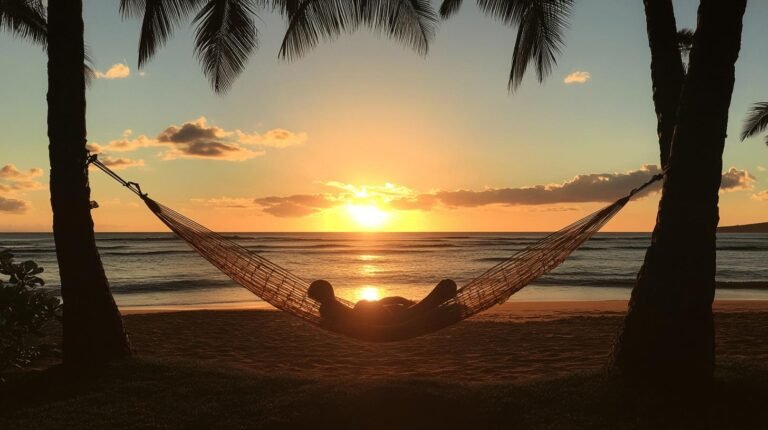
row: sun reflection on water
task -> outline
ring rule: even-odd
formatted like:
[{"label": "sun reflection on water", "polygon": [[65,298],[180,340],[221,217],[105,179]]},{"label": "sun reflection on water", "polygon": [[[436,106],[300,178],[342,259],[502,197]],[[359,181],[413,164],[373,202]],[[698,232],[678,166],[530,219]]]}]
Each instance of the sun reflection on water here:
[{"label": "sun reflection on water", "polygon": [[367,286],[359,289],[357,293],[358,300],[365,300],[372,301],[379,300],[381,296],[378,288],[371,286]]},{"label": "sun reflection on water", "polygon": [[361,267],[360,272],[362,275],[367,276],[373,276],[377,273],[379,272],[379,268],[377,266],[370,264],[366,264]]}]

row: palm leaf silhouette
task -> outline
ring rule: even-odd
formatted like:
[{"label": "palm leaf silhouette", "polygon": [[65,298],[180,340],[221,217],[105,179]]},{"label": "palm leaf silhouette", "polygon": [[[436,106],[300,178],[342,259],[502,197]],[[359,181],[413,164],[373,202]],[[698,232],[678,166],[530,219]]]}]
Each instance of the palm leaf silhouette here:
[{"label": "palm leaf silhouette", "polygon": [[344,32],[352,32],[363,26],[401,42],[423,55],[427,53],[430,42],[434,35],[437,23],[437,17],[428,0],[302,0],[294,12],[290,14],[290,22],[280,49],[280,57],[290,60],[300,57],[316,46],[321,39],[332,40]]},{"label": "palm leaf silhouette", "polygon": [[40,0],[0,0],[0,31],[6,31],[14,35],[40,45],[45,46],[47,42],[47,29],[45,8]]},{"label": "palm leaf silhouette", "polygon": [[[762,103],[757,103],[752,106],[744,123],[741,138],[742,141],[750,137],[752,137],[764,131],[768,128],[768,102],[760,102]],[[766,139],[766,144],[768,144],[768,136]]]},{"label": "palm leaf silhouette", "polygon": [[196,53],[202,64],[204,74],[209,78],[215,92],[226,92],[245,67],[249,55],[257,46],[257,30],[253,21],[254,12],[250,5],[241,0],[212,0],[207,3],[195,18],[197,25],[195,36],[195,47]]},{"label": "palm leaf silhouette", "polygon": [[[497,19],[508,25],[517,27],[517,33],[513,51],[508,84],[510,91],[515,91],[520,85],[529,66],[533,65],[539,82],[543,82],[550,73],[555,65],[564,43],[564,34],[572,8],[573,0],[477,0],[477,5],[484,13]],[[461,0],[444,0],[440,9],[441,17],[447,18],[453,15],[461,5]]]}]

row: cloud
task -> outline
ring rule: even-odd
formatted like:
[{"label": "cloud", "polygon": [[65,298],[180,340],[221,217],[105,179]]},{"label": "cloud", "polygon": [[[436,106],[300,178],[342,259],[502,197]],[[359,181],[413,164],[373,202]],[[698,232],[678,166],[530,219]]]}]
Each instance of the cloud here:
[{"label": "cloud", "polygon": [[244,144],[266,146],[264,147],[281,148],[279,149],[303,144],[307,139],[307,133],[295,133],[288,130],[278,128],[267,131],[263,134],[254,133],[250,134],[237,130],[235,132],[240,142]]},{"label": "cloud", "polygon": [[34,181],[17,181],[13,182],[0,182],[0,192],[5,192],[9,193],[16,192],[32,191],[37,190],[44,189],[45,187],[42,183]]},{"label": "cloud", "polygon": [[307,194],[299,194],[285,197],[277,197],[273,196],[269,197],[254,199],[254,202],[261,207],[263,212],[279,217],[303,217],[334,206],[337,204],[337,199],[331,196],[320,194],[313,195]]},{"label": "cloud", "polygon": [[[579,175],[568,181],[558,184],[539,185],[516,188],[491,188],[480,191],[463,190],[453,191],[443,191],[436,193],[441,203],[449,207],[474,207],[495,204],[515,206],[516,205],[540,205],[565,203],[611,202],[625,195],[630,191],[660,172],[659,167],[652,165],[644,165],[640,169],[621,173],[604,173]],[[658,183],[646,189],[643,195],[659,188]]]},{"label": "cloud", "polygon": [[201,117],[196,120],[185,123],[181,126],[171,126],[159,134],[157,138],[158,142],[172,144],[171,149],[164,154],[163,158],[170,159],[182,157],[203,158],[216,158],[240,161],[264,155],[264,150],[253,150],[243,146],[253,146],[283,148],[300,144],[306,140],[306,133],[297,134],[283,129],[276,129],[270,130],[262,135],[255,133],[249,134],[240,130],[228,131],[216,126],[208,125],[206,117]]},{"label": "cloud", "polygon": [[215,126],[208,126],[207,121],[205,117],[201,117],[196,120],[190,122],[184,123],[181,127],[173,125],[169,127],[158,135],[157,139],[161,142],[184,143],[194,142],[200,140],[208,140],[224,138],[229,134],[219,127]]},{"label": "cloud", "polygon": [[323,209],[334,207],[337,203],[334,196],[322,194],[298,194],[282,197],[273,196],[260,198],[226,197],[203,199],[192,199],[193,202],[223,209],[257,209],[277,217],[301,217],[313,214]]},{"label": "cloud", "polygon": [[21,171],[13,164],[9,164],[0,168],[0,179],[12,181],[27,181],[39,177],[43,175],[43,170],[40,168],[32,168],[25,172]]},{"label": "cloud", "polygon": [[87,143],[86,148],[92,153],[101,154],[107,152],[130,152],[142,148],[163,146],[155,140],[144,135],[141,135],[131,140],[132,131],[128,129],[123,132],[123,139],[113,140],[104,145],[97,143]]},{"label": "cloud", "polygon": [[111,141],[105,145],[90,143],[87,148],[93,153],[116,152],[131,152],[142,148],[157,147],[165,148],[160,154],[161,159],[169,160],[181,158],[191,158],[214,159],[229,161],[242,161],[265,155],[264,147],[281,148],[302,144],[307,138],[306,133],[295,133],[282,129],[272,129],[263,134],[253,133],[246,133],[240,130],[229,131],[214,125],[210,125],[204,116],[195,120],[186,122],[181,125],[170,125],[154,138],[143,135],[131,139],[133,132],[129,129],[124,131],[121,139]]},{"label": "cloud", "polygon": [[747,171],[745,170],[740,170],[734,167],[732,167],[722,175],[720,190],[725,191],[735,191],[753,189],[756,178]]},{"label": "cloud", "polygon": [[121,170],[132,167],[140,167],[145,165],[144,160],[140,159],[136,160],[128,158],[118,158],[107,156],[105,156],[98,159],[106,166],[114,170]]},{"label": "cloud", "polygon": [[30,206],[28,202],[22,200],[4,197],[0,196],[0,213],[23,214],[28,210]]},{"label": "cloud", "polygon": [[566,76],[563,81],[566,84],[584,84],[591,79],[591,73],[584,71],[574,71]]},{"label": "cloud", "polygon": [[766,167],[762,166],[763,165],[758,165],[757,167],[757,171],[761,172],[765,172],[767,170]]},{"label": "cloud", "polygon": [[105,72],[95,71],[95,75],[97,79],[106,79],[108,80],[129,78],[130,74],[130,69],[127,65],[120,63],[116,63]]},{"label": "cloud", "polygon": [[440,204],[440,198],[433,194],[421,194],[414,196],[408,196],[396,199],[390,202],[390,206],[399,210],[418,210],[427,211]]},{"label": "cloud", "polygon": [[163,153],[162,158],[166,160],[171,160],[179,158],[191,158],[216,159],[230,161],[244,161],[256,157],[264,155],[264,151],[252,151],[244,148],[236,144],[214,141],[198,141],[176,146]]},{"label": "cloud", "polygon": [[751,195],[754,200],[764,201],[768,201],[768,190],[763,190]]},{"label": "cloud", "polygon": [[[512,206],[524,205],[528,206],[554,204],[576,203],[611,202],[625,195],[634,188],[646,182],[661,171],[656,165],[644,165],[639,169],[626,172],[579,175],[568,181],[558,184],[539,185],[515,188],[491,188],[480,191],[465,190],[451,191],[441,191],[431,194],[443,205],[450,207],[474,207],[494,204]],[[752,189],[755,178],[748,171],[731,168],[723,174],[721,191],[733,191]],[[407,199],[414,209],[427,210],[435,206],[435,201],[421,196]],[[655,182],[635,198],[660,190],[661,184]]]},{"label": "cloud", "polygon": [[241,198],[221,197],[219,198],[202,199],[200,198],[192,199],[193,203],[198,203],[217,208],[246,209],[252,209],[257,207],[257,205],[252,198]]},{"label": "cloud", "polygon": [[36,179],[42,176],[44,172],[42,168],[31,168],[26,171],[20,170],[13,164],[8,164],[0,168],[0,192],[11,194],[22,192],[37,190],[45,188],[44,184],[40,183]]},{"label": "cloud", "polygon": [[44,185],[36,180],[43,175],[44,171],[40,168],[31,168],[26,171],[20,170],[13,164],[8,164],[0,168],[0,191],[6,195],[0,195],[0,213],[23,214],[31,207],[30,203],[18,197],[29,191],[44,189]]},{"label": "cloud", "polygon": [[[368,185],[360,186],[334,181],[321,184],[334,190],[332,192],[312,194],[297,194],[286,196],[271,196],[252,199],[227,197],[210,199],[192,199],[197,203],[224,208],[257,209],[277,217],[301,217],[310,215],[326,209],[352,204],[375,204],[382,207],[390,207],[393,202],[406,196],[415,195],[415,192],[405,187],[389,183],[381,185]],[[406,202],[400,205],[405,206]]]},{"label": "cloud", "polygon": [[[490,205],[516,207],[535,212],[552,212],[577,211],[581,209],[575,203],[603,203],[612,202],[626,195],[633,189],[645,183],[660,172],[659,166],[645,165],[638,169],[623,172],[582,174],[560,183],[512,188],[487,188],[483,190],[459,190],[453,191],[437,190],[419,193],[407,187],[390,183],[382,185],[357,185],[334,181],[320,183],[333,191],[315,194],[297,194],[286,196],[272,196],[253,199],[242,198],[198,199],[194,201],[219,207],[254,209],[279,217],[303,217],[331,208],[349,205],[372,205],[385,210],[408,210],[428,211],[440,208],[454,209],[459,208],[471,208]],[[752,189],[755,179],[748,171],[731,168],[723,174],[722,191]],[[637,198],[659,191],[662,185],[657,181],[635,197]],[[767,192],[755,194],[756,199],[768,199]]]}]

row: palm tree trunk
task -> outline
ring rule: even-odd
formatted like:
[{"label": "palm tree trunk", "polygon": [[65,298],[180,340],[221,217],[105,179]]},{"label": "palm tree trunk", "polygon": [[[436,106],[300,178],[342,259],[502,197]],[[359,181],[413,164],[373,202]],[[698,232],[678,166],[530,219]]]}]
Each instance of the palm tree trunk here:
[{"label": "palm tree trunk", "polygon": [[82,0],[57,0],[49,2],[48,15],[48,121],[49,153],[51,166],[50,183],[54,236],[60,273],[64,306],[64,327],[63,346],[65,366],[83,367],[130,355],[130,348],[118,310],[109,289],[109,285],[96,247],[90,208],[90,193],[86,163],[86,108],[84,71],[84,26],[82,18]]},{"label": "palm tree trunk", "polygon": [[648,39],[651,55],[651,74],[654,106],[657,117],[657,131],[660,150],[660,159],[662,168],[666,168],[676,122],[676,115],[685,77],[685,73],[681,55],[678,45],[677,29],[672,0],[644,0]]},{"label": "palm tree trunk", "polygon": [[712,310],[715,288],[716,229],[718,222],[718,194],[722,170],[722,160],[730,102],[735,79],[735,66],[741,43],[742,20],[747,0],[702,0],[699,7],[696,37],[678,109],[669,158],[669,169],[665,177],[656,225],[651,244],[631,298],[630,307],[614,353],[616,366],[633,380],[665,388],[670,394],[679,391],[704,393],[710,384],[714,368],[714,327]]},{"label": "palm tree trunk", "polygon": [[[669,155],[677,119],[677,113],[685,77],[685,73],[677,38],[677,27],[672,0],[645,0],[644,3],[648,41],[651,54],[651,76],[654,106],[657,119],[657,132],[660,155],[660,165],[666,170],[669,160]],[[648,295],[642,289],[649,288],[652,283],[643,282],[647,277],[638,275],[638,281],[634,287],[628,310],[627,321],[633,321],[652,318],[652,315],[637,315],[652,311],[656,306],[638,304],[639,299]],[[614,343],[613,359],[616,364],[619,355],[626,355],[630,336],[624,336],[624,330],[632,331],[631,327],[622,330]],[[653,257],[657,251],[656,241],[659,234],[658,228],[661,224],[657,223],[652,236],[652,245],[647,250],[641,274],[647,271],[646,267],[653,267]]]}]

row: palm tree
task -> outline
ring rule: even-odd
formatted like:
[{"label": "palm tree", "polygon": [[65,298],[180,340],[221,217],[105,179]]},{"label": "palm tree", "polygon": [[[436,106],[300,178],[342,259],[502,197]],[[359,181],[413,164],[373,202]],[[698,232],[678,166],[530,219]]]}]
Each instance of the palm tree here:
[{"label": "palm tree", "polygon": [[121,0],[120,9],[125,18],[141,18],[142,22],[138,53],[138,66],[143,67],[172,34],[176,27],[193,14],[192,22],[195,26],[195,53],[214,91],[218,93],[226,92],[246,66],[248,58],[258,45],[258,31],[254,21],[257,11],[266,9],[275,11],[291,20],[280,51],[280,56],[289,59],[297,57],[316,45],[320,39],[333,39],[345,31],[350,31],[365,26],[402,42],[423,54],[427,53],[428,44],[434,33],[437,18],[428,0],[277,0],[271,2],[258,0]]},{"label": "palm tree", "polygon": [[[734,66],[739,53],[742,23],[746,0],[727,1],[700,0],[696,34],[678,34],[671,0],[644,0],[648,38],[651,51],[651,73],[661,164],[666,172],[656,226],[631,298],[628,313],[614,350],[614,360],[617,367],[633,380],[694,389],[710,383],[714,365],[714,338],[712,312],[715,282],[715,232],[718,221],[718,197],[728,109],[734,83]],[[563,41],[563,33],[573,2],[569,0],[477,0],[481,10],[507,24],[518,27],[509,80],[510,91],[519,86],[528,64],[533,63],[540,81],[550,72]],[[440,10],[442,17],[449,17],[458,10],[462,0],[444,0]],[[691,35],[693,39],[687,75],[681,53]]]},{"label": "palm tree", "polygon": [[[768,102],[761,102],[753,105],[748,114],[748,116],[745,120],[741,136],[742,141],[746,139],[760,134],[768,128]],[[768,146],[768,136],[766,136],[766,143]]]},{"label": "palm tree", "polygon": [[26,39],[45,48],[47,34],[45,14],[45,10],[40,1],[24,0],[0,0],[0,31],[6,31],[23,39]]},{"label": "palm tree", "polygon": [[119,312],[109,289],[109,285],[96,247],[90,208],[90,193],[86,163],[85,89],[88,72],[84,73],[85,51],[83,35],[82,0],[59,0],[50,2],[47,11],[39,0],[0,0],[0,28],[43,45],[48,53],[48,122],[51,202],[53,215],[53,229],[61,280],[62,297],[64,302],[63,341],[63,362],[69,367],[86,367],[129,355],[130,349]]}]

